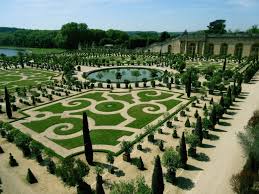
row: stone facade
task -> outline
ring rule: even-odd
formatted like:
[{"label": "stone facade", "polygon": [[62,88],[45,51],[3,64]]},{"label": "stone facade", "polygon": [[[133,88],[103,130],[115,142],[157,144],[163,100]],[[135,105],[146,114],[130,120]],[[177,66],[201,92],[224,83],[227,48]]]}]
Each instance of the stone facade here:
[{"label": "stone facade", "polygon": [[146,48],[146,51],[168,53],[166,52],[174,53],[178,53],[190,55],[190,56],[195,55],[222,55],[222,56],[226,55],[230,55],[238,57],[258,56],[259,52],[259,35],[249,34],[229,34],[217,35],[195,34],[184,34],[181,36],[165,41],[166,42],[155,43]]}]

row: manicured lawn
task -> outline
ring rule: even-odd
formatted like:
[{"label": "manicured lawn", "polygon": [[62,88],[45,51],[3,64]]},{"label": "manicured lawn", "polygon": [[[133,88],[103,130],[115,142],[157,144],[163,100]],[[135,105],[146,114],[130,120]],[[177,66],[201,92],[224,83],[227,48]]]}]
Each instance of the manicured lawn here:
[{"label": "manicured lawn", "polygon": [[[102,145],[100,144],[107,145],[117,145],[119,142],[120,144],[120,142],[116,140],[123,136],[129,136],[133,134],[132,132],[119,130],[100,129],[96,130],[91,130],[90,133],[92,144],[97,145]],[[59,145],[68,149],[72,149],[81,146],[83,146],[83,137],[81,136],[75,138],[60,140],[51,140],[53,141]]]},{"label": "manicured lawn", "polygon": [[0,80],[0,93],[3,93],[4,86],[8,86],[7,87],[12,93],[16,87],[22,87],[35,86],[41,83],[47,83],[52,78],[50,77],[56,76],[59,74],[55,72],[41,70],[29,68],[17,68],[19,69],[15,69],[5,70],[1,69],[0,74],[1,79]]},{"label": "manicured lawn", "polygon": [[112,101],[110,102],[104,102],[97,104],[95,108],[97,109],[95,110],[106,112],[111,112],[120,110],[125,106],[121,103],[117,102],[112,102]]},{"label": "manicured lawn", "polygon": [[133,107],[128,110],[128,114],[132,117],[136,119],[136,120],[128,124],[127,127],[131,127],[133,128],[140,129],[146,126],[151,122],[156,119],[163,114],[149,114],[144,112],[142,108],[149,107],[150,110],[155,111],[159,110],[159,107],[155,105],[149,104],[140,104],[142,105],[137,105]]},{"label": "manicured lawn", "polygon": [[[66,135],[75,133],[81,130],[82,130],[82,120],[77,118],[62,118],[59,116],[55,116],[48,118],[48,119],[36,121],[32,121],[27,123],[23,123],[23,125],[24,125],[32,130],[37,132],[40,133],[44,132],[46,129],[56,124],[64,123],[71,123],[73,126],[73,128],[69,130],[61,130],[61,127],[58,127],[54,130],[56,134],[61,135]],[[64,128],[65,128],[66,125],[64,124]]]},{"label": "manicured lawn", "polygon": [[[91,102],[90,102],[86,100],[78,100],[76,99],[68,103],[70,105],[74,105],[76,106],[63,106],[62,103],[58,102],[60,103],[53,104],[49,106],[47,106],[37,110],[38,111],[43,112],[48,111],[46,112],[51,112],[55,114],[60,113],[62,113],[66,111],[77,110],[87,107],[91,105]],[[80,103],[79,105],[75,105],[77,104],[75,103]]]},{"label": "manicured lawn", "polygon": [[[112,126],[117,125],[126,120],[126,119],[119,114],[110,114],[106,115],[102,114],[97,114],[92,112],[88,110],[86,110],[87,115],[95,121],[95,125],[98,126]],[[82,112],[77,112],[75,113],[71,113],[71,115],[81,115],[84,113]]]},{"label": "manicured lawn", "polygon": [[128,102],[130,104],[134,103],[132,95],[130,94],[121,95],[113,94],[110,93],[109,96],[113,98],[114,100],[118,100]]},{"label": "manicured lawn", "polygon": [[92,99],[96,101],[101,101],[108,100],[106,98],[102,96],[103,94],[103,92],[95,92],[91,93],[88,93],[84,95],[77,97],[78,98],[87,98]]},{"label": "manicured lawn", "polygon": [[64,49],[56,48],[36,48],[20,47],[4,46],[0,46],[0,48],[5,48],[16,49],[20,49],[28,51],[30,51],[34,54],[47,54],[56,53],[60,53],[65,51]]},{"label": "manicured lawn", "polygon": [[167,110],[168,111],[175,107],[176,106],[180,103],[182,102],[180,100],[170,99],[171,100],[161,101],[157,102],[166,106]]},{"label": "manicured lawn", "polygon": [[144,102],[148,102],[152,100],[160,100],[168,98],[173,96],[173,94],[171,94],[163,92],[159,95],[157,95],[157,92],[153,90],[149,90],[151,91],[142,91],[137,94],[140,98],[140,101]]}]

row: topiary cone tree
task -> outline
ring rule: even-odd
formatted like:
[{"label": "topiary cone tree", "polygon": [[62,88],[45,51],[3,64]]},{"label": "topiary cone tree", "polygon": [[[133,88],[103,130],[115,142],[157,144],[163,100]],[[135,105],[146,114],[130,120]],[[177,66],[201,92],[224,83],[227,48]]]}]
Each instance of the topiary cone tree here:
[{"label": "topiary cone tree", "polygon": [[202,125],[202,121],[200,116],[197,118],[195,130],[197,135],[198,135],[199,139],[199,144],[201,145],[203,140],[203,136]]},{"label": "topiary cone tree", "polygon": [[182,136],[180,142],[179,151],[180,157],[180,161],[183,168],[185,168],[187,163],[188,158],[187,155],[187,151],[186,146],[185,135],[183,131]]},{"label": "topiary cone tree", "polygon": [[87,161],[89,165],[93,165],[93,154],[92,143],[91,141],[89,128],[87,116],[85,111],[83,114],[83,136],[85,152],[85,156]]},{"label": "topiary cone tree", "polygon": [[36,178],[30,169],[28,169],[27,176],[26,178],[29,183],[31,184],[38,183],[37,179]]},{"label": "topiary cone tree", "polygon": [[96,194],[105,194],[102,184],[103,184],[103,181],[101,175],[100,176],[98,172],[96,179],[97,183],[96,184]]},{"label": "topiary cone tree", "polygon": [[157,155],[155,159],[155,163],[153,172],[152,177],[152,194],[163,194],[164,188],[163,174],[161,164],[160,157]]},{"label": "topiary cone tree", "polygon": [[83,181],[80,181],[77,187],[77,194],[92,194],[92,191],[90,185]]},{"label": "topiary cone tree", "polygon": [[6,86],[5,88],[5,96],[6,108],[6,112],[9,119],[13,118],[12,117],[12,112],[11,107],[9,94]]}]

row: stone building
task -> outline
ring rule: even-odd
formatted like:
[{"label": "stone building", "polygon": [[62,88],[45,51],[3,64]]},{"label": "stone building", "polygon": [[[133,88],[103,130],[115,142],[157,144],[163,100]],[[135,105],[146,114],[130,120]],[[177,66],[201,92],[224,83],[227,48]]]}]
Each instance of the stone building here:
[{"label": "stone building", "polygon": [[242,33],[238,34],[223,34],[219,35],[209,34],[204,34],[192,33],[194,34],[183,33],[182,35],[164,42],[155,43],[149,46],[146,51],[167,53],[165,52],[186,54],[191,56],[196,54],[204,56],[205,55],[230,55],[240,57],[258,56],[259,52],[259,35]]}]

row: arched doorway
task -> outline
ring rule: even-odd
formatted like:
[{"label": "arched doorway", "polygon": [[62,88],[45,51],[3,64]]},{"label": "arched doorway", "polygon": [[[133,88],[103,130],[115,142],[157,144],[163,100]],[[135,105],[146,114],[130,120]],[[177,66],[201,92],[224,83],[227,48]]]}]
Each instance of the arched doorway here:
[{"label": "arched doorway", "polygon": [[220,55],[222,56],[226,56],[228,53],[228,45],[226,43],[222,43],[224,44],[221,44],[220,51]]},{"label": "arched doorway", "polygon": [[254,57],[258,57],[259,55],[259,44],[255,44],[251,46],[250,55],[250,56]]},{"label": "arched doorway", "polygon": [[172,45],[168,45],[168,53],[171,53],[172,51]]},{"label": "arched doorway", "polygon": [[238,58],[241,58],[243,53],[243,44],[239,43],[240,44],[236,44],[235,49],[234,56]]},{"label": "arched doorway", "polygon": [[192,56],[195,54],[196,44],[194,43],[190,43],[189,45],[188,43],[187,51],[187,55]]},{"label": "arched doorway", "polygon": [[214,44],[209,44],[208,47],[208,55],[210,56],[214,55]]}]

